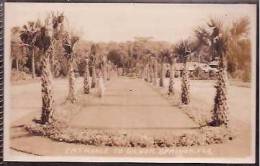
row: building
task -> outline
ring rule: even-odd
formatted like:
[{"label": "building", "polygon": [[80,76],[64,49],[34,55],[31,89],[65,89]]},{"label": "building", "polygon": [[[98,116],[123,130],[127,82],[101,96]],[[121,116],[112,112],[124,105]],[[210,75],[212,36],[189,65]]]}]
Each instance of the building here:
[{"label": "building", "polygon": [[[187,69],[189,73],[190,78],[193,79],[201,79],[205,80],[210,79],[216,79],[217,72],[218,72],[217,66],[218,62],[217,64],[216,62],[207,64],[208,63],[191,62],[187,62]],[[181,77],[184,67],[183,63],[177,63],[174,65],[175,71],[175,77]],[[167,70],[169,73],[169,66],[167,66]],[[212,65],[210,66],[209,64],[210,64]]]}]

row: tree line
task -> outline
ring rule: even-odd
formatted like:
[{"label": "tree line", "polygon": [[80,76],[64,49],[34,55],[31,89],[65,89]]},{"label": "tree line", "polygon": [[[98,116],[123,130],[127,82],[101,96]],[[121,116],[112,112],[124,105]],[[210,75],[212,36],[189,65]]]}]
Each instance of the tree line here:
[{"label": "tree line", "polygon": [[[124,74],[131,72],[136,72],[145,65],[143,65],[151,54],[155,55],[158,62],[163,60],[168,63],[170,63],[169,59],[164,57],[165,49],[174,50],[174,47],[179,43],[172,43],[165,41],[157,41],[150,37],[137,37],[133,40],[124,42],[98,42],[98,51],[101,56],[104,56],[112,62],[118,67],[122,67]],[[236,20],[229,26],[223,27],[225,30],[229,37],[229,47],[227,59],[227,65],[228,77],[245,81],[250,81],[251,71],[251,45],[249,36],[250,24],[248,17],[243,17],[237,20]],[[25,72],[32,75],[33,78],[41,75],[40,57],[37,48],[30,46],[32,43],[31,39],[40,22],[38,18],[35,22],[31,21],[21,27],[13,27],[11,31],[11,55],[12,69]],[[54,77],[66,77],[69,72],[69,61],[64,54],[64,50],[62,44],[62,40],[58,40],[59,34],[64,32],[64,15],[55,15],[53,11],[52,15],[48,15],[49,22],[53,35],[54,54],[50,56],[51,66],[51,71]],[[210,40],[209,31],[212,31],[212,27],[208,26],[209,22],[213,21],[217,24],[223,24],[223,22],[216,19],[212,19],[203,26],[195,26],[193,35],[189,40],[193,48],[193,54],[189,57],[188,61],[193,61],[204,63],[208,63],[217,58],[212,52],[211,48],[206,42]],[[85,56],[90,55],[91,46],[94,42],[81,39],[75,49],[75,60],[74,69],[82,76],[84,75],[85,65]],[[29,37],[26,41],[21,41],[20,34],[25,31]],[[182,57],[177,57],[175,62],[182,62]]]}]

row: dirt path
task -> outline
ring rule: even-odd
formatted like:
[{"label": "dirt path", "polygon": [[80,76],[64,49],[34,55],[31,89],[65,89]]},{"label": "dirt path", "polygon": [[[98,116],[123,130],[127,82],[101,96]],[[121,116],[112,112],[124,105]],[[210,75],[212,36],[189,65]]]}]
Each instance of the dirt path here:
[{"label": "dirt path", "polygon": [[89,104],[84,106],[79,114],[72,119],[71,125],[80,127],[95,128],[118,128],[141,129],[188,129],[198,127],[191,119],[180,110],[176,107],[171,106],[170,103],[163,98],[156,92],[145,82],[143,80],[120,77],[109,84],[105,92],[105,96],[102,98],[98,98],[92,101],[89,101]]}]

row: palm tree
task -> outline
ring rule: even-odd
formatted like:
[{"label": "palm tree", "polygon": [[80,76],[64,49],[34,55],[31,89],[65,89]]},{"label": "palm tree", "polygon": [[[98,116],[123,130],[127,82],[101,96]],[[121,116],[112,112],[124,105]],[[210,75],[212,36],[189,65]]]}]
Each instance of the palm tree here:
[{"label": "palm tree", "polygon": [[154,86],[158,85],[157,84],[157,64],[158,66],[156,57],[153,56],[152,59],[152,81]]},{"label": "palm tree", "polygon": [[150,55],[146,54],[145,55],[141,57],[141,63],[144,67],[143,68],[143,73],[144,79],[147,83],[149,80],[149,56]]},{"label": "palm tree", "polygon": [[148,70],[148,74],[149,78],[148,76],[148,82],[151,83],[153,82],[153,74],[152,61],[150,57],[149,61]]},{"label": "palm tree", "polygon": [[74,103],[76,101],[75,90],[75,81],[74,64],[74,56],[73,49],[75,44],[79,39],[79,37],[77,36],[72,36],[70,37],[68,33],[66,33],[63,41],[63,45],[65,52],[65,54],[68,59],[69,63],[69,91],[67,99],[68,100],[72,103]]},{"label": "palm tree", "polygon": [[89,65],[89,61],[88,56],[85,60],[86,66],[85,66],[84,81],[84,92],[85,94],[89,94],[90,92],[90,80]]},{"label": "palm tree", "polygon": [[101,71],[105,82],[107,79],[108,74],[107,71],[107,66],[108,68],[107,60],[106,56],[102,55],[104,56],[101,56],[101,61],[100,59],[101,63]]},{"label": "palm tree", "polygon": [[41,27],[39,32],[38,30],[36,36],[34,45],[39,48],[41,57],[41,61],[42,71],[41,77],[42,95],[42,104],[41,123],[43,124],[50,123],[52,119],[52,117],[54,110],[54,103],[52,87],[51,82],[51,74],[49,68],[49,60],[48,62],[50,52],[48,50],[51,44],[51,40],[50,36],[47,35],[47,30],[45,27]]},{"label": "palm tree", "polygon": [[30,55],[32,59],[31,62],[32,78],[35,78],[35,47],[34,45],[36,37],[38,31],[41,26],[38,22],[29,21],[28,24],[23,26],[23,30],[21,31],[20,38],[23,43],[23,44],[27,49],[28,54]]},{"label": "palm tree", "polygon": [[91,46],[90,55],[91,61],[92,77],[91,88],[95,88],[97,83],[96,68],[96,58],[97,48],[96,44],[94,44]]},{"label": "palm tree", "polygon": [[168,95],[170,95],[174,94],[174,72],[175,68],[174,70],[175,59],[174,55],[171,53],[169,49],[164,49],[162,53],[165,58],[166,58],[170,65],[170,70],[169,68],[170,74],[169,82],[168,91]]},{"label": "palm tree", "polygon": [[208,27],[204,28],[200,27],[195,33],[199,36],[203,36],[204,45],[207,45],[210,49],[210,54],[212,58],[214,60],[217,56],[219,60],[216,87],[215,85],[216,91],[216,95],[214,99],[214,106],[212,112],[212,120],[209,124],[209,125],[218,126],[225,125],[227,128],[228,124],[228,118],[227,114],[228,110],[227,86],[227,59],[228,49],[230,41],[232,42],[232,36],[223,30],[223,26],[221,22],[218,20],[211,19],[207,24]]},{"label": "palm tree", "polygon": [[160,56],[160,61],[161,67],[160,76],[159,85],[160,87],[164,87],[164,78],[165,74],[164,65],[165,56],[161,51]]},{"label": "palm tree", "polygon": [[176,44],[175,52],[179,55],[182,60],[183,64],[182,78],[181,91],[181,102],[186,105],[190,103],[190,89],[189,78],[189,74],[187,70],[187,59],[189,54],[191,54],[191,44],[186,40],[181,42],[177,45]]},{"label": "palm tree", "polygon": [[147,83],[149,79],[149,66],[146,62],[144,69],[144,79]]},{"label": "palm tree", "polygon": [[111,77],[111,74],[112,64],[110,60],[108,60],[106,71],[107,71],[107,81],[109,81]]},{"label": "palm tree", "polygon": [[226,61],[228,49],[228,37],[227,33],[222,30],[222,28],[221,24],[218,24],[213,20],[207,25],[213,29],[212,33],[210,34],[211,44],[212,51],[213,55],[219,57],[218,73],[217,82],[215,87],[216,89],[216,95],[214,101],[214,107],[212,113],[213,113],[212,117],[212,121],[210,124],[214,126],[218,126],[223,125],[228,126],[228,119],[227,114],[228,110],[227,87],[227,61]]}]

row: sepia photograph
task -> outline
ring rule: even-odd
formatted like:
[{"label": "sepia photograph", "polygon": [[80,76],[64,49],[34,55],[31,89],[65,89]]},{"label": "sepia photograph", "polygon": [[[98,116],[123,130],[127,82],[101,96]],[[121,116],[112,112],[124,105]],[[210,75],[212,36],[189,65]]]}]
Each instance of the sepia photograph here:
[{"label": "sepia photograph", "polygon": [[256,163],[256,89],[257,25],[257,4],[196,4],[134,3],[20,3],[5,2],[4,52],[5,81],[4,98],[4,161],[17,161],[106,162],[212,163]]}]

